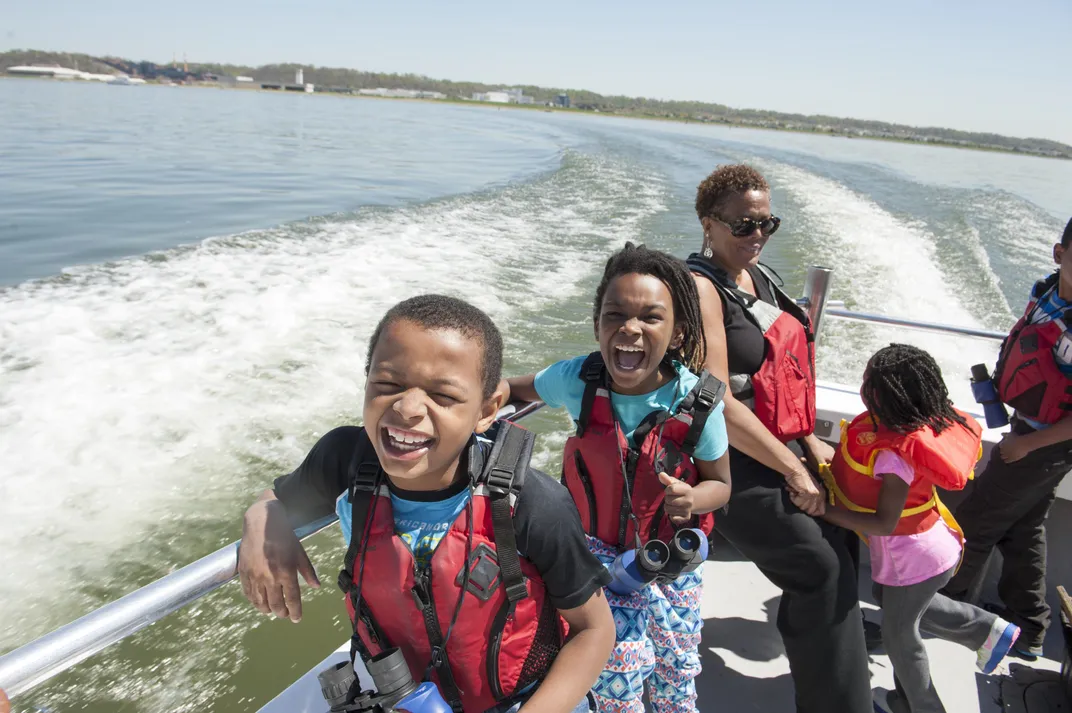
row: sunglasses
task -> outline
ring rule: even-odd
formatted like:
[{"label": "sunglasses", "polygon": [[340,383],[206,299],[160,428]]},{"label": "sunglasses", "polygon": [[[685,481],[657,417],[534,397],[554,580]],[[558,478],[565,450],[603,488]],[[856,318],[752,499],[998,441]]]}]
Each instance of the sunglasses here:
[{"label": "sunglasses", "polygon": [[727,222],[717,217],[712,215],[712,219],[726,226],[734,237],[743,238],[752,235],[758,227],[763,237],[768,237],[776,232],[780,224],[780,218],[775,216],[771,216],[766,219],[759,221],[749,218],[743,218],[732,223]]}]

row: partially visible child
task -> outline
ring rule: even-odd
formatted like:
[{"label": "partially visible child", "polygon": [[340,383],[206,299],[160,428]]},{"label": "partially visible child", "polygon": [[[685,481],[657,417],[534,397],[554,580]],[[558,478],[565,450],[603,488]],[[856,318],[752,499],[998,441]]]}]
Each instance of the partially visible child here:
[{"label": "partially visible child", "polygon": [[[542,400],[552,407],[565,407],[577,424],[577,435],[567,441],[563,462],[563,479],[580,513],[591,550],[607,565],[620,553],[651,539],[669,540],[679,527],[699,527],[710,534],[713,511],[725,505],[730,495],[727,436],[722,411],[723,384],[705,372],[698,376],[689,369],[702,370],[705,342],[695,284],[685,264],[671,255],[630,244],[610,258],[596,293],[593,318],[600,351],[553,364],[535,375],[508,379],[512,400]],[[628,597],[606,590],[617,626],[617,642],[611,659],[593,690],[600,712],[643,711],[644,683],[649,680],[649,697],[655,712],[696,711],[695,678],[700,671],[702,569],[666,582],[653,582]]]},{"label": "partially visible child", "polygon": [[[246,511],[238,566],[244,593],[259,610],[297,621],[302,617],[298,572],[313,586],[320,586],[308,557],[291,529],[293,522],[306,522],[336,510],[349,545],[340,579],[354,631],[351,655],[366,660],[393,646],[401,649],[415,681],[432,680],[454,711],[500,713],[589,711],[588,693],[613,645],[614,624],[601,588],[610,576],[587,548],[580,522],[567,494],[552,478],[531,468],[532,434],[502,423],[493,442],[486,437],[501,404],[502,337],[486,314],[459,299],[425,294],[391,307],[374,331],[367,355],[363,426],[341,426],[322,436],[296,471],[280,478]],[[560,616],[570,627],[565,638]]]},{"label": "partially visible child", "polygon": [[928,353],[910,345],[892,344],[874,354],[866,367],[860,393],[867,411],[842,428],[841,443],[825,479],[836,505],[826,508],[824,519],[867,536],[875,596],[883,609],[883,643],[893,666],[896,688],[885,699],[890,713],[937,713],[945,711],[932,680],[920,630],[977,651],[977,668],[991,674],[1020,634],[1018,627],[988,612],[937,593],[952,578],[961,557],[963,540],[956,522],[939,499],[936,487],[957,491],[965,486],[980,456],[981,428],[972,417],[953,407],[938,364]]},{"label": "partially visible child", "polygon": [[1058,243],[1051,248],[1056,271],[1032,287],[1027,308],[1002,345],[993,380],[1002,401],[1015,409],[1008,431],[994,450],[978,482],[956,511],[968,542],[962,567],[943,591],[953,598],[968,599],[979,588],[993,550],[1001,545],[1002,565],[997,589],[1002,605],[997,610],[1024,630],[1012,654],[1031,662],[1043,654],[1043,642],[1051,621],[1051,610],[1047,600],[1047,559],[1046,522],[1058,488],[1072,468],[1072,264],[1072,222],[1070,218]]}]

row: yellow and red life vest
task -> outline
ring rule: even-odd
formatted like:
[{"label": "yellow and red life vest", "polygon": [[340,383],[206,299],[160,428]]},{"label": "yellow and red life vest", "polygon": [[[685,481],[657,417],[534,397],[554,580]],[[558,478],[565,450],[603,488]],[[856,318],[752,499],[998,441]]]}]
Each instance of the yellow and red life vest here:
[{"label": "yellow and red life vest", "polygon": [[900,521],[892,534],[897,535],[917,534],[929,530],[941,518],[955,531],[962,534],[959,526],[939,497],[937,489],[961,490],[974,475],[974,467],[981,455],[981,427],[970,415],[957,411],[967,421],[967,428],[954,424],[937,435],[929,425],[906,435],[884,427],[881,423],[876,426],[869,413],[860,414],[847,425],[843,422],[841,440],[829,470],[824,473],[824,480],[833,500],[848,509],[860,512],[875,512],[881,488],[881,480],[875,477],[874,462],[880,450],[891,450],[913,466],[916,476],[910,487]]}]

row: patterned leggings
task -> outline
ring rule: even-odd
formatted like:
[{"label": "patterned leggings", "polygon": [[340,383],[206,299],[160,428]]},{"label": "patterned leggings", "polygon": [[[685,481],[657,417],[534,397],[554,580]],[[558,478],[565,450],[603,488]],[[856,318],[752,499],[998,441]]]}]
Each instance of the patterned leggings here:
[{"label": "patterned leggings", "polygon": [[[699,648],[703,621],[699,611],[702,589],[702,568],[664,584],[652,584],[629,596],[617,595],[609,590],[605,591],[616,625],[617,640],[610,659],[592,690],[600,713],[644,713],[644,682],[648,680],[649,700],[656,713],[693,713],[697,711],[694,679],[701,671]],[[605,564],[610,564],[616,556],[615,550],[598,539],[587,537],[589,549]]]}]

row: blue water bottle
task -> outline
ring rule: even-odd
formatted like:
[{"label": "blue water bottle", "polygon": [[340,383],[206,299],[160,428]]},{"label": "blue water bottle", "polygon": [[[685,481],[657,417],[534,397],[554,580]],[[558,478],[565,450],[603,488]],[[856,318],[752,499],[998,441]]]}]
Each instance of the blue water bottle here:
[{"label": "blue water bottle", "polygon": [[1009,424],[1009,417],[1004,405],[1001,401],[985,364],[978,364],[971,367],[972,378],[971,386],[975,401],[984,407],[985,420],[988,428],[999,428]]}]

